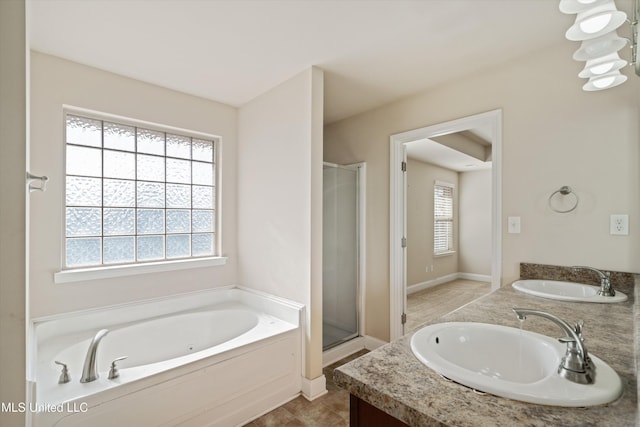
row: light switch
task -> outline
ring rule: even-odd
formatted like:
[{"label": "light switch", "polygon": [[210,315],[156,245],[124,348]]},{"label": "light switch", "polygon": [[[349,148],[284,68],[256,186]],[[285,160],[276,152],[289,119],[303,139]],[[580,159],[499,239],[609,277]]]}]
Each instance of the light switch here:
[{"label": "light switch", "polygon": [[515,216],[511,217],[512,216],[508,217],[508,233],[515,234],[519,234],[521,231],[521,218]]}]

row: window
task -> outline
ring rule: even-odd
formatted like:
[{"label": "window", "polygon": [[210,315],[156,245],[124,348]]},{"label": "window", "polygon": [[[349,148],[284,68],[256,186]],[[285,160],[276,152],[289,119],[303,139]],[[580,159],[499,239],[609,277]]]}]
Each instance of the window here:
[{"label": "window", "polygon": [[65,130],[66,150],[65,233],[65,268],[89,267],[214,256],[216,249],[215,178],[216,138],[185,131],[178,131],[131,121],[67,112]]},{"label": "window", "polygon": [[453,184],[436,181],[434,185],[434,254],[439,255],[449,253],[454,251],[453,238],[453,192],[454,188]]}]

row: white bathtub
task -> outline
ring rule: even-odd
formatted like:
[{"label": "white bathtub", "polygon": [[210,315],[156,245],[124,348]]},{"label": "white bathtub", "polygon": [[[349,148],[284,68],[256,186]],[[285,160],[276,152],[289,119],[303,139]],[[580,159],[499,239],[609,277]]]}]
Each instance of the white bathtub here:
[{"label": "white bathtub", "polygon": [[[234,287],[190,294],[169,298],[35,320],[33,324],[35,353],[32,367],[34,388],[30,407],[33,426],[194,425],[240,425],[297,395],[301,389],[302,357],[301,349],[303,309],[301,305],[244,289]],[[101,339],[97,352],[98,379],[88,383],[80,383],[82,368],[89,344],[99,329],[108,329],[109,333]],[[55,364],[56,360],[68,365],[71,381],[65,384],[58,384],[61,367]],[[123,356],[128,358],[117,363],[120,376],[114,380],[107,378],[112,360]]]}]

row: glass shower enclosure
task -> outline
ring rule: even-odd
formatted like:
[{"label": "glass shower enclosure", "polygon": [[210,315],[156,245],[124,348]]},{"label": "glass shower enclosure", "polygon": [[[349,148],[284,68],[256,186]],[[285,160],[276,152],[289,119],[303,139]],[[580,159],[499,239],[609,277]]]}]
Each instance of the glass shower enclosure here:
[{"label": "glass shower enclosure", "polygon": [[360,165],[343,166],[325,163],[323,171],[323,350],[329,349],[358,336],[359,270],[359,218],[360,214],[359,199],[359,174]]}]

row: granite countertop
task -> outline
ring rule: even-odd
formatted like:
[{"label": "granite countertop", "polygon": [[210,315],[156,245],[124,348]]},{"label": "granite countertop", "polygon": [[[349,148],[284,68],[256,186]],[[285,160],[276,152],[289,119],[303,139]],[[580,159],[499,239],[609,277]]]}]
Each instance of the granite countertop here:
[{"label": "granite countertop", "polygon": [[[619,399],[609,404],[584,408],[568,408],[531,404],[490,395],[481,395],[461,385],[447,380],[417,360],[410,348],[411,333],[334,370],[334,382],[357,397],[412,426],[430,426],[451,425],[460,426],[515,425],[544,426],[554,425],[571,426],[603,425],[612,426],[635,426],[638,421],[638,392],[636,364],[636,348],[639,344],[634,325],[634,305],[639,296],[634,294],[634,288],[640,295],[640,276],[635,276],[635,286],[631,284],[614,287],[630,296],[626,302],[613,304],[571,303],[540,298],[520,293],[508,285],[433,322],[459,321],[491,323],[519,328],[520,324],[511,307],[529,308],[549,312],[572,324],[581,318],[584,322],[585,342],[590,353],[604,360],[616,371],[622,380],[624,391]],[[559,327],[544,318],[529,316],[525,322],[525,329],[555,337],[563,335]]]}]

